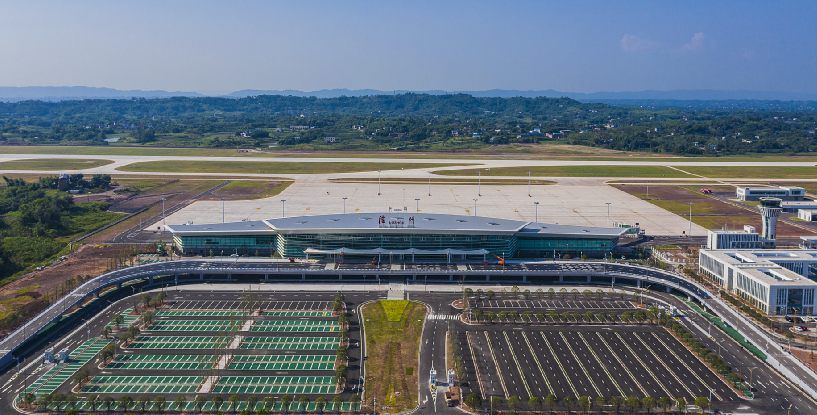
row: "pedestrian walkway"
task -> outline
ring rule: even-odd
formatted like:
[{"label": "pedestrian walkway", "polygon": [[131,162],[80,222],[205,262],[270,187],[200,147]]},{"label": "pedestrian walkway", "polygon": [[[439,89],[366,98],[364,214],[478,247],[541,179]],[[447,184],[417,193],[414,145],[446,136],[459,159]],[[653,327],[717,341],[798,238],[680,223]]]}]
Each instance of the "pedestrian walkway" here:
[{"label": "pedestrian walkway", "polygon": [[460,315],[456,315],[434,314],[430,314],[426,317],[430,320],[458,320],[460,319]]}]

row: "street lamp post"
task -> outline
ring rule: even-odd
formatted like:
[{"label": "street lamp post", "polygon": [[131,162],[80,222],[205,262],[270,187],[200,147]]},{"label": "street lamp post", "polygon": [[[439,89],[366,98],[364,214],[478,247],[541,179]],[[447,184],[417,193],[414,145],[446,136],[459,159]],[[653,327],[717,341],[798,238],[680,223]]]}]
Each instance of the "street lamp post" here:
[{"label": "street lamp post", "polygon": [[474,207],[474,217],[478,216],[477,215],[477,203],[476,203],[478,199],[473,199],[475,204]]},{"label": "street lamp post", "polygon": [[165,231],[164,226],[165,228],[165,203],[166,199],[164,198],[162,198],[162,213],[163,227],[162,232],[164,232]]},{"label": "street lamp post", "polygon": [[222,214],[223,223],[225,223],[225,198],[221,198],[222,204],[222,210],[223,216]]},{"label": "street lamp post", "polygon": [[607,227],[609,227],[609,216],[610,202],[606,202],[607,208]]},{"label": "street lamp post", "polygon": [[538,222],[538,206],[539,202],[534,202],[535,208],[535,222]]},{"label": "street lamp post", "polygon": [[381,195],[381,170],[378,170],[378,195]]},{"label": "street lamp post", "polygon": [[282,205],[282,217],[285,217],[285,204],[286,200],[285,199],[281,199]]},{"label": "street lamp post", "polygon": [[692,225],[691,216],[691,207],[693,203],[691,202],[689,202],[689,231],[687,235],[687,237],[691,237],[691,229]]},{"label": "street lamp post", "polygon": [[431,196],[431,183],[430,170],[428,173],[428,196]]},{"label": "street lamp post", "polygon": [[347,198],[348,197],[343,197],[343,213],[345,214],[346,212],[345,205]]},{"label": "street lamp post", "polygon": [[531,172],[528,172],[528,196],[531,197]]},{"label": "street lamp post", "polygon": [[481,196],[481,171],[478,171],[478,196]]},{"label": "street lamp post", "polygon": [[420,200],[419,198],[415,198],[416,204],[416,213],[419,213],[419,200]]}]

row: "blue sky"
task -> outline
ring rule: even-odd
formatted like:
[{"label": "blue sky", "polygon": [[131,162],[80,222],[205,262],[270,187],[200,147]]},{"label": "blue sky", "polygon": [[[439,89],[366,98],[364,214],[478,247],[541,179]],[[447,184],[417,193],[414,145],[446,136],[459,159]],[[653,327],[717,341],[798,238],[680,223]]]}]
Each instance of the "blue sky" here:
[{"label": "blue sky", "polygon": [[817,92],[817,2],[813,1],[493,1],[237,1],[142,1],[1,1],[0,8],[0,86],[91,86],[127,89],[224,92],[245,89],[295,89],[308,91],[331,88],[428,90],[547,89],[576,92],[699,89]]}]

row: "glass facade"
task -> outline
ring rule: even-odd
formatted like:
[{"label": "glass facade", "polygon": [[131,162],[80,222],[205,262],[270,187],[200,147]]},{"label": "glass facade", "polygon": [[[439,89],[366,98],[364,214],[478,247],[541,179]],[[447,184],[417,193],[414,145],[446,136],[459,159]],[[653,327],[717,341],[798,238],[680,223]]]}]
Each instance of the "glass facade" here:
[{"label": "glass facade", "polygon": [[219,256],[235,253],[242,255],[260,255],[267,256],[272,254],[275,250],[275,241],[276,235],[266,235],[252,236],[240,235],[232,236],[228,235],[222,236],[180,236],[174,234],[174,242],[177,248],[184,254],[190,254],[206,256],[213,255]]},{"label": "glass facade", "polygon": [[584,239],[564,237],[548,237],[546,238],[519,238],[518,248],[520,257],[551,257],[554,255],[561,256],[565,254],[575,255],[584,254],[591,257],[597,256],[601,256],[612,251],[617,246],[618,238],[606,239]]},{"label": "glass facade", "polygon": [[475,250],[484,249],[498,256],[512,257],[517,251],[518,240],[515,235],[507,236],[465,235],[387,234],[292,234],[288,235],[280,234],[276,237],[275,247],[284,257],[297,257],[304,256],[304,251],[308,248],[323,250],[334,250],[342,248],[363,250],[368,249],[415,249],[432,251],[449,249],[464,250]]}]

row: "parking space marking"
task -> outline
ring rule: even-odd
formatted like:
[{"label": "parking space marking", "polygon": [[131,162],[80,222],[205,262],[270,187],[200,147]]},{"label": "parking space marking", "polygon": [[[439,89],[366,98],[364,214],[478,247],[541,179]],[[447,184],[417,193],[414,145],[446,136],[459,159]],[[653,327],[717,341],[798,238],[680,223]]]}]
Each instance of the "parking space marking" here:
[{"label": "parking space marking", "polygon": [[554,391],[547,376],[546,375],[544,370],[534,350],[533,349],[525,331],[523,330],[522,335],[530,350],[531,354],[539,369],[544,379],[548,389],[548,392],[553,393]]},{"label": "parking space marking", "polygon": [[481,392],[481,396],[485,397],[486,396],[484,388],[479,372],[479,367],[476,362],[477,362],[472,345],[471,344],[470,332],[466,331],[466,337],[469,349],[471,353],[472,359],[474,366],[478,384]]},{"label": "parking space marking", "polygon": [[[701,383],[704,387],[711,391],[711,390],[716,388],[710,386],[694,371],[681,359],[678,356],[668,345],[652,332],[653,337],[654,337],[668,350],[676,357],[676,359],[684,365]],[[716,393],[718,392],[712,392],[714,396],[723,402],[723,398]],[[643,339],[636,335],[642,343],[644,343]],[[689,391],[685,384],[684,387]],[[694,396],[691,391],[690,392],[691,395]]]},{"label": "parking space marking", "polygon": [[540,333],[552,355],[554,356],[554,359],[561,370],[567,381],[567,382],[573,391],[574,396],[580,396],[577,391],[566,371],[558,358],[554,350],[550,344],[544,332],[540,332]]},{"label": "parking space marking", "polygon": [[[674,377],[679,384],[689,393],[689,396],[693,397],[696,395],[692,391],[677,375],[644,341],[637,333],[632,333],[644,346],[655,358],[666,370],[670,374]],[[720,399],[720,397],[717,398]]]},{"label": "parking space marking", "polygon": [[627,373],[642,392],[646,396],[650,396],[650,394],[646,392],[645,388],[640,384],[637,379],[627,367],[617,354],[614,352],[610,346],[599,332],[596,332],[596,334],[602,342],[607,348],[611,355],[614,356],[621,366]]},{"label": "parking space marking", "polygon": [[667,396],[674,396],[669,391],[658,379],[655,375],[649,368],[641,359],[632,349],[628,343],[623,339],[619,332],[615,332],[616,335],[624,346],[628,349],[647,372],[665,392],[666,392]]},{"label": "parking space marking", "polygon": [[578,335],[587,347],[588,349],[602,368],[607,375],[618,390],[621,396],[628,397],[624,391],[615,380],[610,373],[607,368],[584,337],[581,332],[577,332]]},{"label": "parking space marking", "polygon": [[561,330],[559,333],[566,345],[568,349],[575,359],[580,367],[587,377],[591,385],[595,390],[597,394],[596,396],[603,396],[599,389],[586,369],[578,357],[567,339],[564,334]]},{"label": "parking space marking", "polygon": [[521,367],[515,354],[514,349],[510,342],[510,340],[506,331],[503,331],[504,336],[509,348],[512,357],[519,371],[521,378],[529,397],[533,396],[530,389]]},{"label": "parking space marking", "polygon": [[[506,399],[510,397],[508,394],[506,386],[500,370],[498,365],[496,365],[497,371],[498,376],[502,387],[505,394]],[[493,349],[491,345],[491,341],[489,336],[488,331],[485,331],[486,340],[493,360],[496,364],[497,359]]]}]

